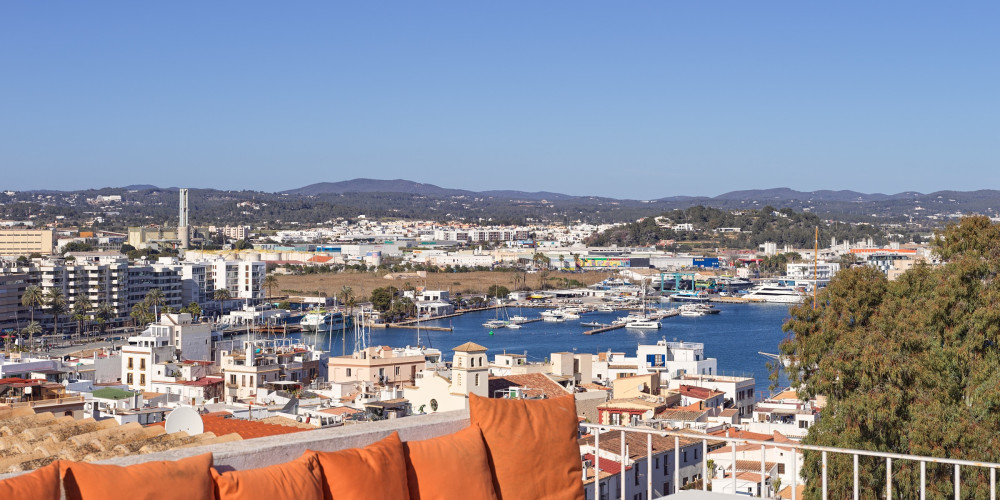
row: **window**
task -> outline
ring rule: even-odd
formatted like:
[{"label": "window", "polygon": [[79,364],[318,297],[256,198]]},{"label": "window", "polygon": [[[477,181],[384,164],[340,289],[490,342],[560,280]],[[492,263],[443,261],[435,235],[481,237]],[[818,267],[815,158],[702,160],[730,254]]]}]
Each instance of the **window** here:
[{"label": "window", "polygon": [[659,457],[656,457],[655,460],[654,465],[654,469],[658,469],[660,468],[660,464]]},{"label": "window", "polygon": [[696,447],[693,451],[693,454],[694,460],[698,460],[699,458],[699,451]]},{"label": "window", "polygon": [[683,453],[683,463],[687,463],[688,461],[688,452],[685,450]]},{"label": "window", "polygon": [[140,375],[139,381],[140,379],[139,385],[144,386],[145,384],[145,375],[146,374],[142,373]]},{"label": "window", "polygon": [[640,475],[637,469],[634,474],[634,485],[638,486],[640,482]]},{"label": "window", "polygon": [[128,357],[127,362],[127,369],[131,370],[134,368],[133,361],[133,357]]},{"label": "window", "polygon": [[131,373],[127,373],[127,384],[131,385],[132,383],[133,385],[133,374]]},{"label": "window", "polygon": [[234,374],[233,373],[230,377],[230,383],[234,385],[236,384],[236,375]]},{"label": "window", "polygon": [[462,375],[463,374],[460,373],[456,374],[457,378],[457,384],[460,385],[462,384]]},{"label": "window", "polygon": [[350,368],[346,368],[346,376],[350,377],[352,374],[352,369]]},{"label": "window", "polygon": [[480,384],[480,374],[475,374],[475,386],[477,386],[477,388]]},{"label": "window", "polygon": [[396,366],[394,370],[394,373],[397,377],[400,373],[400,367],[398,366]]},{"label": "window", "polygon": [[778,474],[785,474],[785,464],[783,463],[778,463],[777,466],[777,470]]},{"label": "window", "polygon": [[140,370],[145,370],[146,368],[146,362],[145,358],[141,358],[140,361]]}]

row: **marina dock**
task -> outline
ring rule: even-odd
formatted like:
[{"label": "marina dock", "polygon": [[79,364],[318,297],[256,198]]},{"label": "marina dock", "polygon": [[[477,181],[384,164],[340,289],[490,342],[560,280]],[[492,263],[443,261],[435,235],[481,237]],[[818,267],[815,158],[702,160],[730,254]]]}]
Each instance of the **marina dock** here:
[{"label": "marina dock", "polygon": [[[623,328],[625,328],[625,323],[620,323],[616,324],[613,324],[589,330],[583,332],[584,335],[592,335],[599,334]],[[670,317],[679,315],[680,311],[677,309],[670,309],[662,312],[651,314],[650,317],[658,321]]]}]

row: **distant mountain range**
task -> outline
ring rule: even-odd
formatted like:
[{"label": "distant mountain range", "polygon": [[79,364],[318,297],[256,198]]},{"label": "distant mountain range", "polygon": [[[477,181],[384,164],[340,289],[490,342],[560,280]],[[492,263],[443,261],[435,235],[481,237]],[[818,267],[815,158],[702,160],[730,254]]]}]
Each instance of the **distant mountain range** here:
[{"label": "distant mountain range", "polygon": [[[716,196],[672,196],[660,198],[654,201],[673,203],[683,203],[717,201],[732,202],[754,201],[779,205],[789,202],[817,202],[862,203],[948,199],[957,201],[970,200],[980,201],[990,199],[997,200],[996,206],[1000,209],[1000,190],[983,190],[967,192],[955,191],[941,191],[925,194],[913,191],[908,191],[895,194],[865,193],[848,190],[822,190],[803,192],[784,187],[777,188],[732,191]],[[524,200],[564,200],[582,198],[599,198],[609,200],[614,198],[598,196],[577,196],[551,192],[527,192],[515,190],[472,191],[468,190],[444,188],[436,185],[400,179],[386,180],[360,178],[337,182],[323,182],[281,192],[285,194],[312,196],[328,194],[361,193],[401,193],[425,196],[462,196],[502,198]]]},{"label": "distant mountain range", "polygon": [[556,200],[574,198],[574,196],[557,193],[545,192],[527,192],[512,190],[498,190],[478,192],[466,190],[443,188],[432,184],[422,183],[401,179],[385,180],[361,178],[337,182],[323,182],[313,184],[296,189],[284,191],[280,194],[313,196],[325,194],[364,193],[378,192],[383,193],[402,193],[427,196],[456,196],[487,197],[532,200],[552,199]]},{"label": "distant mountain range", "polygon": [[[936,224],[954,214],[980,213],[995,216],[1000,210],[1000,190],[940,191],[926,194],[910,191],[893,194],[824,190],[805,192],[783,187],[777,188],[733,191],[716,196],[675,196],[642,200],[511,190],[474,191],[448,188],[401,179],[387,180],[361,178],[337,182],[324,182],[280,192],[191,188],[191,212],[215,223],[258,223],[264,220],[316,223],[363,214],[369,217],[394,217],[439,220],[479,220],[516,224],[537,221],[625,222],[678,209],[685,209],[699,205],[726,210],[759,209],[767,206],[811,212],[825,219],[855,222],[903,222],[923,220]],[[34,190],[6,194],[0,191],[0,218],[19,219],[44,211],[55,216],[82,218],[95,207],[84,201],[100,195],[121,195],[129,203],[105,209],[116,214],[110,224],[117,225],[167,221],[176,216],[176,187],[162,188],[150,185],[132,185],[121,188],[88,189],[75,191]],[[251,202],[251,211],[244,202]]]}]

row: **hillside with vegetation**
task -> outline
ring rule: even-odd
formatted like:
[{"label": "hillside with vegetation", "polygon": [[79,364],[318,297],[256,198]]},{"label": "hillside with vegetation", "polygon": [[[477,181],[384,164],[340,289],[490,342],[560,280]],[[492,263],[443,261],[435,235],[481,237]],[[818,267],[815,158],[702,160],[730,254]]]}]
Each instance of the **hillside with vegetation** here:
[{"label": "hillside with vegetation", "polygon": [[[612,228],[589,238],[586,243],[593,246],[650,246],[669,242],[668,246],[687,244],[711,245],[723,248],[753,249],[766,242],[774,242],[780,247],[787,245],[796,248],[813,247],[815,240],[815,229],[819,227],[820,245],[827,246],[833,237],[839,242],[846,239],[851,241],[872,238],[876,244],[884,244],[887,239],[885,231],[880,227],[866,223],[850,223],[825,221],[811,213],[796,212],[788,208],[776,209],[767,205],[759,210],[725,210],[701,206],[681,210],[675,210]],[[692,229],[681,228],[689,224]]]}]

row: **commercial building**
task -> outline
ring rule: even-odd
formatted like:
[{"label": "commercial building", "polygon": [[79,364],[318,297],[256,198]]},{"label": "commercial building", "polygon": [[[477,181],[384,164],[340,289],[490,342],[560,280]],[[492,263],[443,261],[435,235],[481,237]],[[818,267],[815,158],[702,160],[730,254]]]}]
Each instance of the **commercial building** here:
[{"label": "commercial building", "polygon": [[35,253],[43,255],[50,255],[55,252],[56,240],[56,231],[48,229],[39,230],[17,229],[10,229],[8,230],[0,230],[0,255],[9,256],[14,256],[29,255]]}]

